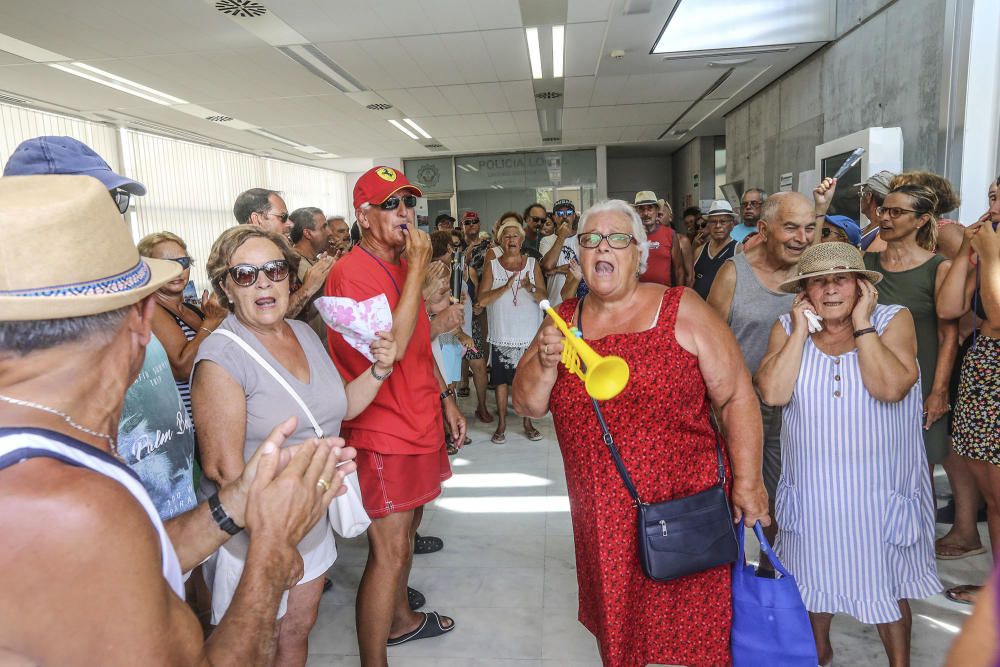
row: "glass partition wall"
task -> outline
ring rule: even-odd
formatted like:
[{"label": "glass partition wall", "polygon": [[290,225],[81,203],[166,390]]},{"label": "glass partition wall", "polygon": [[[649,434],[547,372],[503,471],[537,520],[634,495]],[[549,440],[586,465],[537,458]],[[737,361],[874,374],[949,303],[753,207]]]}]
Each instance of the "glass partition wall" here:
[{"label": "glass partition wall", "polygon": [[506,211],[522,212],[530,203],[539,202],[551,211],[553,204],[560,199],[570,199],[581,211],[595,203],[597,184],[596,150],[592,149],[578,150],[468,155],[445,158],[404,159],[404,171],[408,178],[423,190],[427,199],[426,210],[431,222],[441,211],[448,211],[447,202],[452,205],[451,214],[458,218],[468,209],[479,213],[485,231]]}]

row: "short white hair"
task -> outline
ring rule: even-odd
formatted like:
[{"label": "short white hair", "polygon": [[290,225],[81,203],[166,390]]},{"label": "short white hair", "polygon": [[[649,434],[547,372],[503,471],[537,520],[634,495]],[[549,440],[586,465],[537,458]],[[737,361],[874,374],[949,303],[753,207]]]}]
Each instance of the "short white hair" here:
[{"label": "short white hair", "polygon": [[634,205],[623,200],[615,199],[602,201],[587,209],[582,215],[578,227],[580,233],[584,233],[588,221],[593,215],[604,214],[616,214],[628,220],[632,228],[631,233],[634,237],[639,253],[638,273],[643,274],[647,268],[649,252],[649,244],[645,229],[640,218],[634,209]]}]

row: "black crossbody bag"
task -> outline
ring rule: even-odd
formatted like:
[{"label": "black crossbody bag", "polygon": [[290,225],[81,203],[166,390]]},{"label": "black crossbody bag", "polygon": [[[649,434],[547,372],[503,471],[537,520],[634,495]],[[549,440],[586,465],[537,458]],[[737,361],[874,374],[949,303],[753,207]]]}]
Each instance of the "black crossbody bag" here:
[{"label": "black crossbody bag", "polygon": [[[646,503],[642,501],[618,451],[599,405],[595,399],[591,399],[604,439],[615,465],[637,509],[638,529],[638,555],[644,574],[654,581],[668,581],[736,561],[739,550],[729,503],[725,490],[725,470],[720,440],[716,433],[717,483],[708,489],[689,496],[656,503]],[[578,329],[582,332],[582,298],[577,319]]]}]

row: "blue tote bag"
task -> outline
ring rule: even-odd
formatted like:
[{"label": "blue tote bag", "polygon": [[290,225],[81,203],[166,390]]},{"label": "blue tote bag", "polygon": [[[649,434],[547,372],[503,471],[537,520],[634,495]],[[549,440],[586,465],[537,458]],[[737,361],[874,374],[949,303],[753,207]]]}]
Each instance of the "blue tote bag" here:
[{"label": "blue tote bag", "polygon": [[732,604],[733,612],[731,638],[732,667],[814,667],[819,664],[809,618],[793,577],[781,564],[764,535],[760,523],[755,523],[754,530],[762,548],[781,577],[776,579],[757,577],[754,566],[744,562],[744,528],[741,520],[737,530],[738,558],[732,572]]}]

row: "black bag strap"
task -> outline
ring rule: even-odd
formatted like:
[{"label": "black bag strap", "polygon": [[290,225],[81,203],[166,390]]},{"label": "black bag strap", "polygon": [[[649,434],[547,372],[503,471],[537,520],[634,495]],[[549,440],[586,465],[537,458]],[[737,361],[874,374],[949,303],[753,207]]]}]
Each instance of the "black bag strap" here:
[{"label": "black bag strap", "polygon": [[[631,497],[637,505],[643,505],[636,488],[630,477],[612,436],[597,400],[591,397],[591,402],[602,431],[602,438],[612,457],[616,468]],[[717,459],[718,486],[724,485],[725,477],[725,471],[720,439],[716,431],[715,440]],[[584,297],[580,297],[578,304],[578,309],[576,319],[576,327],[582,337],[583,331],[582,326],[582,306]]]}]

